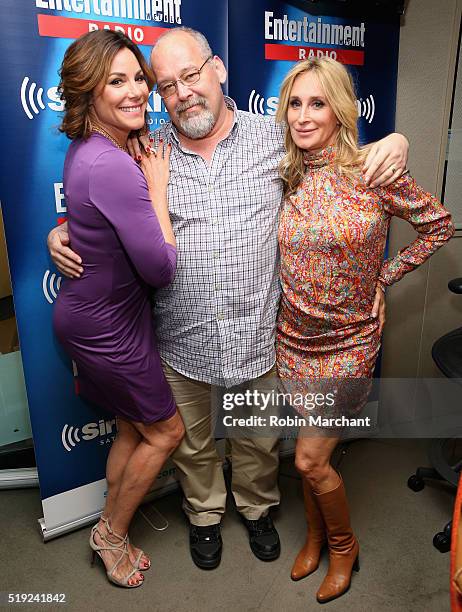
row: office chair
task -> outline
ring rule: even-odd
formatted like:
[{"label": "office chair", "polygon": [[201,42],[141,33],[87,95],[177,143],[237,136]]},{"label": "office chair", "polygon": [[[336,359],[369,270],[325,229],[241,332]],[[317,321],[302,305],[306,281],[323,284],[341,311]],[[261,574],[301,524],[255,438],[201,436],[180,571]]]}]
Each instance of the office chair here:
[{"label": "office chair", "polygon": [[[455,443],[455,439],[434,439],[431,444],[429,452],[429,457],[432,467],[418,467],[416,473],[408,479],[408,487],[416,492],[421,491],[425,485],[425,479],[434,479],[444,481],[457,488],[462,468],[461,453],[456,460],[449,460],[447,454],[448,447]],[[436,365],[445,377],[456,379],[462,379],[462,326],[446,334],[434,342],[432,349],[432,357]],[[441,553],[450,551],[451,533],[451,522],[449,522],[441,532],[436,533],[433,539],[433,544]],[[448,287],[453,293],[462,294],[462,278],[455,278],[448,283]]]}]

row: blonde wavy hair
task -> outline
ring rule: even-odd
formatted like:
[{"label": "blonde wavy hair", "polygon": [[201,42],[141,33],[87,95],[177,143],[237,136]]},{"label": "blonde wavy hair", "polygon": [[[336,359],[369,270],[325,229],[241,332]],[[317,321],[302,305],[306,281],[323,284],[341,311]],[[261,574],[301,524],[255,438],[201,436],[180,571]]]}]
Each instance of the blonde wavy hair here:
[{"label": "blonde wavy hair", "polygon": [[[61,99],[65,101],[64,117],[58,129],[67,135],[70,139],[81,138],[87,139],[91,134],[92,96],[94,89],[103,81],[107,80],[112,62],[117,53],[127,47],[135,56],[139,63],[146,80],[149,90],[153,88],[155,80],[152,72],[138,46],[122,33],[109,30],[99,30],[87,33],[76,40],[66,50],[59,74],[61,78],[58,89]],[[148,118],[146,111],[145,126]]]},{"label": "blonde wavy hair", "polygon": [[343,65],[329,57],[323,57],[300,61],[288,72],[281,86],[278,109],[276,115],[276,122],[286,124],[285,135],[286,154],[279,164],[279,171],[285,185],[285,195],[292,195],[296,190],[305,173],[305,165],[303,161],[303,150],[298,147],[293,140],[287,121],[287,115],[291,91],[295,80],[299,75],[313,71],[318,78],[328,103],[332,109],[340,126],[335,142],[336,150],[335,164],[340,172],[353,179],[358,175],[361,164],[365,159],[369,150],[368,146],[360,148],[358,144],[358,112],[355,89],[350,75]]}]

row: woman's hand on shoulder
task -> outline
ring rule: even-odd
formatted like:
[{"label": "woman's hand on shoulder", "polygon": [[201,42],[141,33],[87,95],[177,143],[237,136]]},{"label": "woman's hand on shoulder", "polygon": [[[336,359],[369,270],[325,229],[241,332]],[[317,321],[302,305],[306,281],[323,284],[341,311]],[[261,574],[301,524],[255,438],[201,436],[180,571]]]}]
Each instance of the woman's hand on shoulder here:
[{"label": "woman's hand on shoulder", "polygon": [[141,156],[140,167],[145,177],[151,194],[162,194],[166,193],[170,172],[170,162],[171,144],[167,144],[161,139],[157,148],[152,145],[154,144],[146,145],[145,150]]},{"label": "woman's hand on shoulder", "polygon": [[372,188],[379,186],[383,187],[392,183],[402,175],[406,171],[409,147],[409,143],[406,137],[398,133],[392,133],[372,145],[363,167],[366,184]]}]

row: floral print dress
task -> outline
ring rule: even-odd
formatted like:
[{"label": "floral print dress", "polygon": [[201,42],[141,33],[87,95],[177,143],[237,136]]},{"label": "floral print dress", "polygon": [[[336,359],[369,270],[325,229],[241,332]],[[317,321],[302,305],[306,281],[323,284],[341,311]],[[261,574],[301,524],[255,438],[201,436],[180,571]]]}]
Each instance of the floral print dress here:
[{"label": "floral print dress", "polygon": [[[283,292],[277,325],[277,365],[280,378],[294,380],[328,378],[371,378],[380,345],[379,322],[371,316],[377,282],[383,287],[392,284],[423,263],[452,236],[454,230],[449,213],[436,198],[419,187],[408,173],[386,188],[369,189],[361,176],[353,180],[339,173],[335,164],[335,147],[329,147],[316,154],[305,155],[306,173],[296,193],[285,200],[280,218],[279,237],[281,260],[280,274]],[[415,240],[391,259],[383,260],[389,224],[393,215],[409,221],[418,233]]]}]

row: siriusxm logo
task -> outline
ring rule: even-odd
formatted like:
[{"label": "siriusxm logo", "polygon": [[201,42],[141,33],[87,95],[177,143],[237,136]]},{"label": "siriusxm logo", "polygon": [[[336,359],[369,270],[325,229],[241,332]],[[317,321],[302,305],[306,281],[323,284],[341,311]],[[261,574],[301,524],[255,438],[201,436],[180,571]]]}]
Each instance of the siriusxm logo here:
[{"label": "siriusxm logo", "polygon": [[369,124],[373,121],[375,113],[375,101],[373,95],[369,95],[364,101],[361,97],[358,101],[357,99],[358,112],[358,116],[364,117]]},{"label": "siriusxm logo", "polygon": [[248,108],[249,112],[254,114],[271,115],[275,115],[277,110],[279,99],[278,97],[270,97],[266,99],[254,90],[252,90],[249,97]]},{"label": "siriusxm logo", "polygon": [[62,111],[64,108],[64,103],[60,98],[57,86],[52,87],[47,90],[48,101],[46,105],[43,100],[44,89],[34,82],[27,76],[25,76],[21,84],[20,91],[20,95],[22,107],[27,117],[31,120],[48,107],[52,110],[58,112]]},{"label": "siriusxm logo", "polygon": [[[46,97],[44,102],[45,89],[37,83],[31,80],[29,76],[25,76],[20,87],[20,97],[23,110],[27,117],[32,120],[42,112],[48,108],[56,112],[63,112],[65,104],[61,98],[57,86],[50,87],[46,92]],[[151,92],[147,107],[148,112],[166,112],[165,106],[157,92]]]},{"label": "siriusxm logo", "polygon": [[80,428],[72,425],[65,424],[61,433],[61,440],[65,450],[69,452],[83,441],[88,441],[101,438],[99,442],[101,445],[110,443],[114,440],[117,432],[115,419],[105,420],[102,419],[97,422],[91,422],[84,425]]},{"label": "siriusxm logo", "polygon": [[51,270],[46,270],[43,277],[42,282],[42,290],[45,297],[48,303],[53,304],[56,298],[60,288],[62,280],[62,276],[57,276],[56,273],[51,273]]},{"label": "siriusxm logo", "polygon": [[[252,90],[249,96],[248,105],[248,111],[253,114],[272,115],[276,114],[279,101],[279,98],[275,96],[266,98],[262,96],[254,90]],[[375,114],[375,101],[373,95],[369,95],[364,101],[362,97],[356,101],[359,117],[363,117],[369,124],[373,121]]]}]

